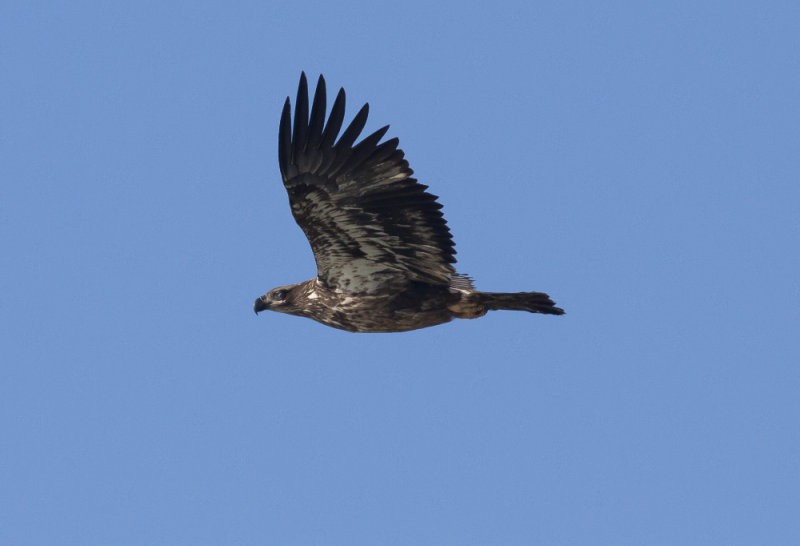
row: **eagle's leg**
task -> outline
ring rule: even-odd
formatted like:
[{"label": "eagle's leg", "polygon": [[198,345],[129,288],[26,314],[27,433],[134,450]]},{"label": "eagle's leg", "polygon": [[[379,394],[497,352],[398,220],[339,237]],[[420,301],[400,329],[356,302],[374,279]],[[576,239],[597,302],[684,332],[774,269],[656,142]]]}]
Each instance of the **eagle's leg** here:
[{"label": "eagle's leg", "polygon": [[489,310],[486,304],[479,301],[478,292],[465,293],[463,292],[457,292],[459,298],[455,301],[448,304],[448,308],[452,313],[454,318],[471,319],[478,318],[486,314]]},{"label": "eagle's leg", "polygon": [[449,306],[449,308],[453,314],[453,318],[470,319],[478,318],[486,314],[489,310],[483,305],[466,306],[459,304]]}]

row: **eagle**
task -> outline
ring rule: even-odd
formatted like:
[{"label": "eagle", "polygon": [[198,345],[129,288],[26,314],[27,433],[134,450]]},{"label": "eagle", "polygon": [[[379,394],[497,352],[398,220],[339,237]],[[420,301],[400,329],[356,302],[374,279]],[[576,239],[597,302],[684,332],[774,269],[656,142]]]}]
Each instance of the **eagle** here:
[{"label": "eagle", "polygon": [[476,291],[471,278],[455,271],[455,245],[436,196],[416,180],[396,137],[380,142],[389,129],[388,124],[356,143],[367,121],[369,104],[363,106],[339,137],[345,115],[345,90],[340,88],[326,120],[326,81],[320,74],[310,109],[306,75],[301,74],[292,124],[291,98],[285,100],[279,125],[278,156],[281,176],[289,197],[292,214],[309,241],[317,265],[317,277],[304,282],[277,287],[255,300],[254,312],[269,310],[310,318],[328,326],[352,332],[402,332],[443,324],[455,318],[475,319],[492,310],[518,310],[551,315],[565,314],[544,292],[497,293]]}]

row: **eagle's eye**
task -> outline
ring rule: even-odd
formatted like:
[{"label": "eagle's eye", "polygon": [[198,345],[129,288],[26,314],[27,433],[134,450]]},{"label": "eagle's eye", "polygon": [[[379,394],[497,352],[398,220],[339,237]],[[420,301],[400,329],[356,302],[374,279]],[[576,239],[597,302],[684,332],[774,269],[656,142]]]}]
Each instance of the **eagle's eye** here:
[{"label": "eagle's eye", "polygon": [[277,290],[272,293],[272,298],[273,300],[277,300],[279,301],[285,299],[287,292],[286,290]]}]

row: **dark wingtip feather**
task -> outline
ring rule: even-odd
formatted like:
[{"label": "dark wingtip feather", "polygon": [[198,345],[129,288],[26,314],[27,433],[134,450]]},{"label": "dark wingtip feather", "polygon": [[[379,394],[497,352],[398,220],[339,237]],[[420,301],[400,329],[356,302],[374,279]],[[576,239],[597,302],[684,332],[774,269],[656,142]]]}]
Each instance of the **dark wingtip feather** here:
[{"label": "dark wingtip feather", "polygon": [[344,118],[345,112],[346,96],[344,88],[340,88],[330,113],[327,123],[325,127],[320,145],[322,149],[332,147],[337,136],[341,128]]},{"label": "dark wingtip feather", "polygon": [[358,137],[365,126],[368,117],[369,109],[369,105],[367,102],[359,111],[339,139],[336,145],[336,149],[350,148]]},{"label": "dark wingtip feather", "polygon": [[[378,140],[379,141],[388,131],[390,127],[389,123],[374,132],[372,136],[379,135]],[[398,142],[399,144],[399,140],[398,138]]]},{"label": "dark wingtip feather", "polygon": [[356,171],[376,150],[377,145],[381,138],[385,135],[389,128],[389,125],[386,125],[365,138],[353,148],[352,156],[347,160],[347,168]]},{"label": "dark wingtip feather", "polygon": [[350,165],[349,161],[353,153],[353,144],[360,134],[367,120],[369,109],[369,105],[365,104],[351,122],[339,138],[332,150],[333,156],[330,162],[326,167],[325,172],[327,176],[334,176],[346,165]]},{"label": "dark wingtip feather", "polygon": [[279,167],[284,179],[286,179],[289,165],[291,160],[291,141],[292,137],[291,124],[291,105],[290,98],[287,97],[283,108],[279,128],[278,146],[279,156]]},{"label": "dark wingtip feather", "polygon": [[322,138],[322,132],[325,118],[326,104],[326,86],[324,78],[321,74],[317,83],[312,106],[309,124],[309,140],[308,149],[315,149],[319,144]]},{"label": "dark wingtip feather", "polygon": [[304,72],[302,72],[298,88],[295,110],[294,129],[293,133],[294,155],[295,158],[299,157],[305,146],[307,137],[308,127],[308,93],[307,80]]}]

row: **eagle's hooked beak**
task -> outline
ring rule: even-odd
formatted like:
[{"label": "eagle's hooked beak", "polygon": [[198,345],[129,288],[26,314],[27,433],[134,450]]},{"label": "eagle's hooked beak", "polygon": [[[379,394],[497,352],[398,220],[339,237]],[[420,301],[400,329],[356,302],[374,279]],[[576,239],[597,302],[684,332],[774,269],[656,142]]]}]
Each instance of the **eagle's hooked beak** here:
[{"label": "eagle's hooked beak", "polygon": [[254,306],[254,310],[256,314],[264,310],[269,310],[269,305],[266,300],[266,296],[262,296],[255,300]]}]

